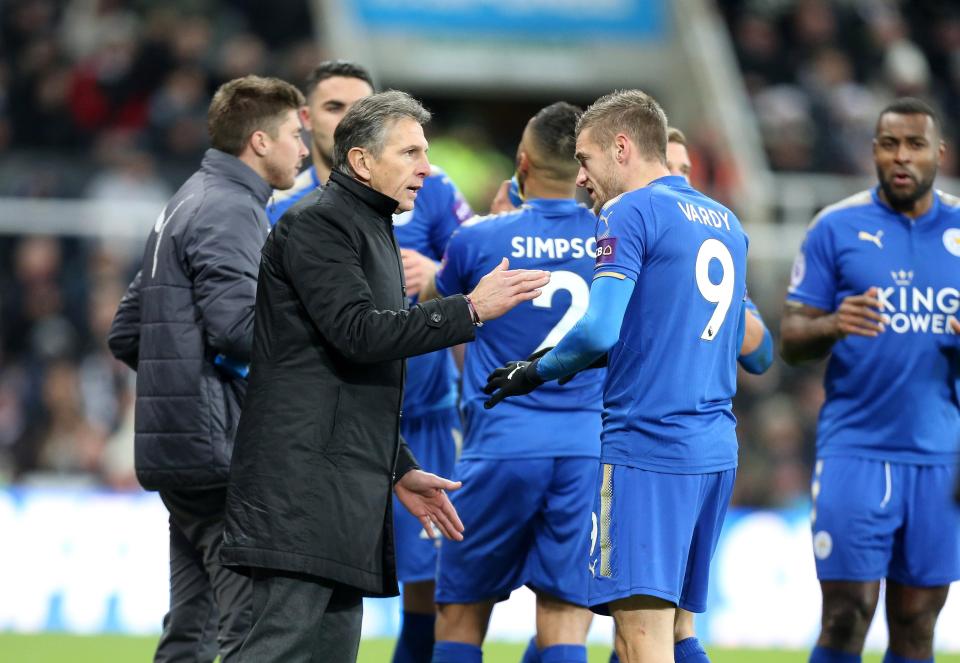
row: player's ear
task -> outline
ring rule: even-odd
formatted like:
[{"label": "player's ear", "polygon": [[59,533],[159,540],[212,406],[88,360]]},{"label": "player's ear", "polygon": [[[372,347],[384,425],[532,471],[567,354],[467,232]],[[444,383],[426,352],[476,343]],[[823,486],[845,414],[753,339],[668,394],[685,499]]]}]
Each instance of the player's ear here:
[{"label": "player's ear", "polygon": [[614,138],[613,145],[614,153],[614,157],[617,162],[621,164],[628,160],[630,153],[631,144],[627,136],[622,133],[618,133]]},{"label": "player's ear", "polygon": [[528,174],[530,166],[530,159],[525,151],[520,151],[517,160],[517,165],[516,169],[517,173],[521,173],[525,176]]},{"label": "player's ear", "polygon": [[310,129],[310,113],[309,106],[305,105],[300,107],[298,114],[302,125],[306,129]]}]

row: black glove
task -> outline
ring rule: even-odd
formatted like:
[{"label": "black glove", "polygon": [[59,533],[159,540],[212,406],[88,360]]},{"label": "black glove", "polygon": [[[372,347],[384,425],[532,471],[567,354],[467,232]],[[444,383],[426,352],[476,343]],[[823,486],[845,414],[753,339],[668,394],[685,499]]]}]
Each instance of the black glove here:
[{"label": "black glove", "polygon": [[488,377],[488,382],[482,391],[488,395],[492,395],[484,404],[484,409],[490,409],[507,397],[528,394],[543,384],[545,382],[535,373],[539,358],[532,361],[514,361],[494,370]]},{"label": "black glove", "polygon": [[559,378],[558,385],[564,385],[569,382],[581,372],[586,370],[603,368],[608,366],[608,354],[604,353],[585,368],[571,374]]}]

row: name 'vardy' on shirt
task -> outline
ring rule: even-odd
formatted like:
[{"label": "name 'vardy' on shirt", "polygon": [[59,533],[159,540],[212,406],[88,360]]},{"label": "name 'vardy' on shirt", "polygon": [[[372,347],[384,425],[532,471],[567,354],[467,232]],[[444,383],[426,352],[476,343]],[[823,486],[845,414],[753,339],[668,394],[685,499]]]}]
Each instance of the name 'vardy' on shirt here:
[{"label": "name 'vardy' on shirt", "polygon": [[695,206],[689,203],[684,203],[677,200],[677,204],[687,219],[692,222],[698,222],[704,225],[720,228],[725,225],[726,229],[730,231],[729,216],[729,211],[720,212],[700,206]]}]

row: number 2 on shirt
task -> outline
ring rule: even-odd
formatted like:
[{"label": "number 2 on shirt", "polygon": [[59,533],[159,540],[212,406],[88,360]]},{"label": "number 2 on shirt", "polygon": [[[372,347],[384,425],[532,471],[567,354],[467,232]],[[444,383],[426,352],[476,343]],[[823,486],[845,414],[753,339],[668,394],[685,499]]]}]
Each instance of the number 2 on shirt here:
[{"label": "number 2 on shirt", "polygon": [[[711,341],[715,339],[730,307],[733,297],[735,280],[733,258],[728,248],[719,240],[712,238],[704,241],[697,254],[695,270],[697,286],[705,300],[717,305],[702,332],[700,338],[704,340]],[[709,276],[709,266],[712,259],[717,259],[722,268],[722,276],[719,283],[713,283]]]},{"label": "number 2 on shirt", "polygon": [[534,353],[546,347],[555,346],[573,327],[586,311],[589,303],[589,287],[584,279],[574,272],[562,270],[551,272],[551,281],[543,287],[540,295],[531,302],[534,306],[545,308],[551,307],[553,296],[558,290],[567,290],[571,295],[570,305],[564,314],[534,351]]}]

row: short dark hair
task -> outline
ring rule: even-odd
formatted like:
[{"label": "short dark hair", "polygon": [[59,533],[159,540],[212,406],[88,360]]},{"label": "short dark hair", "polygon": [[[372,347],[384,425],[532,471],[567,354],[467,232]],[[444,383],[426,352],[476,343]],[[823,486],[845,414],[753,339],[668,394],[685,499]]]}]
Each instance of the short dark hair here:
[{"label": "short dark hair", "polygon": [[569,179],[575,176],[579,166],[575,157],[576,149],[576,128],[583,111],[578,107],[566,102],[555,102],[539,111],[531,120],[528,127],[536,154],[544,160],[539,165],[549,177],[556,179]]},{"label": "short dark hair", "polygon": [[280,79],[249,75],[226,82],[220,86],[214,95],[208,110],[208,130],[212,147],[238,157],[245,147],[251,135],[256,131],[263,131],[276,138],[278,128],[289,110],[296,110],[304,104],[304,97],[296,87]]},{"label": "short dark hair", "polygon": [[354,173],[349,163],[348,154],[352,148],[359,147],[370,150],[378,159],[384,148],[388,128],[399,119],[410,118],[422,125],[430,121],[431,115],[419,102],[405,92],[390,90],[359,99],[343,117],[334,131],[333,169],[352,177]]},{"label": "short dark hair", "polygon": [[929,116],[932,120],[935,128],[939,134],[941,127],[940,122],[937,114],[931,105],[921,99],[913,97],[901,97],[893,101],[881,110],[878,116],[876,130],[879,130],[879,124],[884,115],[889,114],[916,115],[924,115]]},{"label": "short dark hair", "polygon": [[584,129],[590,129],[597,144],[603,148],[609,146],[618,132],[625,132],[636,145],[644,158],[657,160],[664,164],[666,159],[667,129],[668,125],[666,115],[657,101],[651,96],[639,90],[622,90],[610,93],[600,98],[588,107],[581,117],[577,127],[578,136]]},{"label": "short dark hair", "polygon": [[668,127],[667,138],[667,143],[675,143],[687,147],[687,140],[684,133],[680,129],[673,127]]},{"label": "short dark hair", "polygon": [[320,82],[329,78],[336,77],[354,78],[364,81],[373,89],[375,88],[372,78],[368,70],[360,65],[350,61],[342,60],[326,60],[319,63],[306,78],[303,90],[304,95],[308,97],[313,93]]}]

